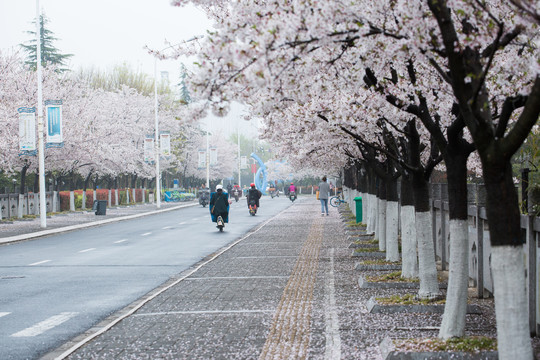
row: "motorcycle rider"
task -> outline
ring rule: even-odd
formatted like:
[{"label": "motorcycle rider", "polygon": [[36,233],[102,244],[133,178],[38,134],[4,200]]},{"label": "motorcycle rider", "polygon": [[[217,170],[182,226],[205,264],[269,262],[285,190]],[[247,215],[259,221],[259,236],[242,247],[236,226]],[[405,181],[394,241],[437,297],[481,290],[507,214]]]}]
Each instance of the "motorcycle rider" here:
[{"label": "motorcycle rider", "polygon": [[212,192],[210,198],[210,205],[209,207],[211,215],[212,222],[217,222],[217,219],[220,215],[225,223],[228,223],[229,206],[228,195],[230,195],[226,192],[223,192],[223,186],[219,184],[216,187],[216,192]]},{"label": "motorcycle rider", "polygon": [[289,187],[289,198],[293,199],[292,198],[296,199],[296,188],[293,182],[292,181]]},{"label": "motorcycle rider", "polygon": [[199,204],[203,205],[203,207],[205,207],[209,200],[209,190],[204,184],[201,187],[200,191],[199,189]]},{"label": "motorcycle rider", "polygon": [[259,200],[262,195],[262,193],[257,189],[256,188],[254,183],[250,183],[250,188],[247,193],[247,203],[248,209],[250,205],[250,201],[252,200],[256,201],[255,202],[258,209],[260,207]]},{"label": "motorcycle rider", "polygon": [[289,187],[289,193],[294,192],[294,193],[296,192],[296,188],[293,182],[292,181]]}]

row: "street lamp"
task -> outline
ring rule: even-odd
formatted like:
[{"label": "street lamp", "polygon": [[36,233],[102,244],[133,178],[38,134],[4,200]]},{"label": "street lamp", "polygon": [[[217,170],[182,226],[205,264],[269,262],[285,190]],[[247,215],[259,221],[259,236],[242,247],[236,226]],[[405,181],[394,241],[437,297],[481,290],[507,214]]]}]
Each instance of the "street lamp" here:
[{"label": "street lamp", "polygon": [[[155,162],[156,166],[155,170],[156,174],[156,204],[157,208],[161,208],[161,184],[160,163],[159,165],[160,157],[159,130],[158,104],[157,83],[157,62],[159,53],[178,45],[180,44],[176,44],[167,47],[161,50],[156,54],[154,56],[154,101],[155,123],[155,158],[156,158]],[[183,42],[184,43],[190,42],[202,38],[202,36],[196,36],[192,38]]]},{"label": "street lamp", "polygon": [[43,131],[44,127],[43,120],[43,111],[42,80],[41,51],[41,41],[40,36],[41,32],[40,23],[41,25],[39,0],[36,0],[36,62],[37,84],[37,90],[38,102],[37,106],[38,134],[38,157],[39,181],[40,227],[46,229],[46,199],[44,153],[44,146]]},{"label": "street lamp", "polygon": [[206,186],[209,190],[209,185],[210,167],[210,162],[209,143],[209,132],[210,122],[210,118],[208,118],[208,124],[206,134]]}]

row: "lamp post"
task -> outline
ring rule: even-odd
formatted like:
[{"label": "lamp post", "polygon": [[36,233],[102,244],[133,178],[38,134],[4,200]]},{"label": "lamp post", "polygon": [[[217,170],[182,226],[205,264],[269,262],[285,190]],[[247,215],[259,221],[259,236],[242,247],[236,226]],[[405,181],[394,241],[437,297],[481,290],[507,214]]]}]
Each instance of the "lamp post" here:
[{"label": "lamp post", "polygon": [[205,159],[206,167],[206,186],[209,190],[209,186],[210,166],[210,162],[209,143],[209,132],[210,122],[210,118],[208,118],[208,124],[206,134],[206,161]]},{"label": "lamp post", "polygon": [[156,177],[156,204],[157,208],[161,208],[161,185],[160,162],[159,164],[160,158],[159,133],[159,125],[158,108],[157,85],[157,56],[154,59],[154,101],[155,123],[155,161],[156,169],[155,167]]},{"label": "lamp post", "polygon": [[46,228],[46,199],[45,176],[44,153],[44,147],[43,130],[44,126],[43,122],[42,77],[41,54],[41,41],[40,36],[41,30],[40,26],[41,22],[40,15],[40,9],[39,0],[36,0],[36,52],[37,86],[38,99],[37,100],[38,140],[39,187],[40,219],[40,228]]},{"label": "lamp post", "polygon": [[[155,158],[156,158],[155,162],[156,168],[155,167],[156,189],[156,204],[157,208],[161,208],[161,185],[160,162],[159,164],[161,152],[159,140],[159,128],[158,105],[157,80],[157,63],[158,57],[157,53],[154,57],[154,101],[155,123]],[[201,36],[196,36],[192,38],[183,42],[185,43],[200,39],[203,37]],[[172,48],[177,45],[171,45],[158,52],[162,52],[168,49]]]}]

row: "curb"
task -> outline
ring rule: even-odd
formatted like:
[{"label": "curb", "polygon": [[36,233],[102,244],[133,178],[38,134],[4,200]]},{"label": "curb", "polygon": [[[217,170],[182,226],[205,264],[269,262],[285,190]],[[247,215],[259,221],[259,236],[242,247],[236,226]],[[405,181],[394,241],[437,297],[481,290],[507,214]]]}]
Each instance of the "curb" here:
[{"label": "curb", "polygon": [[91,222],[75,225],[71,225],[48,230],[44,230],[30,233],[3,238],[0,238],[0,245],[32,239],[49,235],[61,233],[84,228],[96,226],[119,221],[127,220],[150,215],[176,210],[181,208],[199,205],[197,202],[193,204],[187,204],[176,206],[170,208],[150,211],[132,215],[129,215]]}]

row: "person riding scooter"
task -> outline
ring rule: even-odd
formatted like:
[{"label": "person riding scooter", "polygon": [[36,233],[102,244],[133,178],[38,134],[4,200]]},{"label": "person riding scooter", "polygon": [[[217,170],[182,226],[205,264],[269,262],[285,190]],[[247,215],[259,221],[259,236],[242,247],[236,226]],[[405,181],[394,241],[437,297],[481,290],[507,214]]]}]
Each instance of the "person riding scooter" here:
[{"label": "person riding scooter", "polygon": [[295,201],[297,197],[296,192],[296,188],[293,182],[292,184],[292,181],[289,187],[289,199],[293,202]]},{"label": "person riding scooter", "polygon": [[[228,193],[223,192],[223,185],[216,185],[216,192],[211,193],[209,206],[211,215],[212,222],[216,222],[218,227],[222,232],[224,225],[224,223],[228,223],[229,208]],[[222,218],[223,224],[218,223],[219,218]]]},{"label": "person riding scooter", "polygon": [[250,203],[253,199],[258,209],[260,207],[259,200],[262,195],[262,193],[257,189],[256,188],[254,183],[250,183],[250,188],[247,193],[247,205],[249,209]]}]

